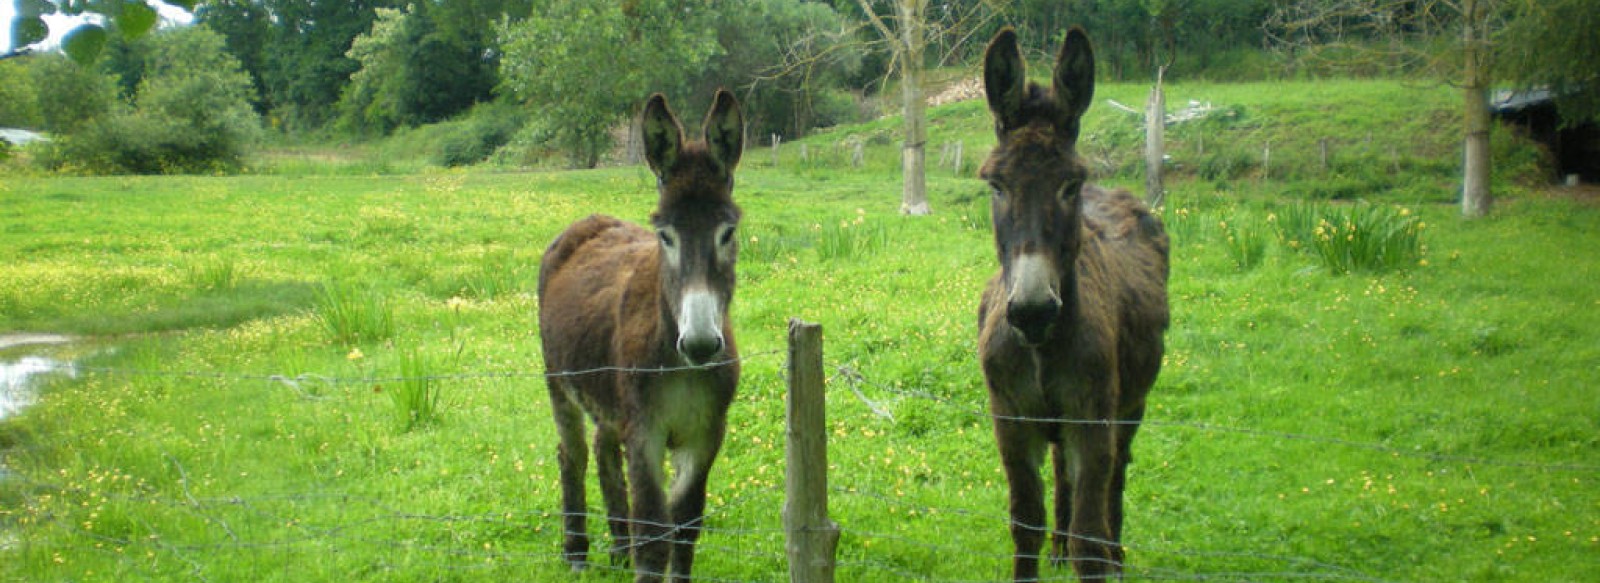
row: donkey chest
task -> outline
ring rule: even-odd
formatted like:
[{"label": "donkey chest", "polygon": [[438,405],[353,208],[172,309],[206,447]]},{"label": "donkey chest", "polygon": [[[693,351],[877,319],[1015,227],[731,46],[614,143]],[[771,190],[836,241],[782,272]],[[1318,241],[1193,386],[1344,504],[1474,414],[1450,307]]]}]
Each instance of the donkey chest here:
[{"label": "donkey chest", "polygon": [[648,411],[648,425],[653,432],[665,438],[669,448],[688,442],[695,442],[708,435],[722,431],[726,411],[731,401],[731,390],[721,386],[714,375],[696,372],[668,374],[646,389],[647,393],[641,400]]},{"label": "donkey chest", "polygon": [[1101,361],[1081,359],[1078,355],[1048,350],[1018,348],[1005,374],[990,380],[991,398],[998,410],[1008,415],[1029,418],[1091,418],[1100,416],[1107,399],[1111,398],[1107,385],[1113,372]]}]

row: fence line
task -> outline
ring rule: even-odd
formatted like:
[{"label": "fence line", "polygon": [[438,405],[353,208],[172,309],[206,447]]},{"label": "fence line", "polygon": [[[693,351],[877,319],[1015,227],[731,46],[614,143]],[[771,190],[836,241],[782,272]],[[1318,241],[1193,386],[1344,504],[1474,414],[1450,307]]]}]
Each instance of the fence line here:
[{"label": "fence line", "polygon": [[409,381],[440,381],[486,379],[549,378],[573,377],[603,373],[629,373],[654,374],[715,368],[780,354],[782,350],[770,350],[705,364],[668,367],[647,367],[643,368],[611,366],[573,371],[541,372],[516,371],[470,372],[414,376],[373,376],[351,377],[324,375],[316,373],[282,374],[237,373],[218,371],[176,371],[85,366],[72,363],[47,363],[42,365],[47,371],[74,374],[89,373],[119,376],[171,378],[189,378],[230,381],[252,381],[284,384],[298,389],[300,384],[314,382],[332,386],[378,383],[397,383]]},{"label": "fence line", "polygon": [[[1368,581],[1382,581],[1347,567],[1303,557],[1262,553],[1197,551],[1156,544],[1134,543],[1124,540],[1120,544],[1124,549],[1144,553],[1199,558],[1216,557],[1239,558],[1343,572],[1342,575],[1317,574],[1315,578],[1332,578]],[[880,503],[900,506],[926,515],[947,514],[966,516],[993,521],[1006,529],[1015,526],[1050,532],[1047,528],[1018,524],[1007,514],[1002,511],[939,507],[915,504],[900,498],[852,487],[839,487],[835,491],[839,493],[868,498]],[[858,535],[873,535],[935,550],[951,548],[890,534],[872,533],[846,529],[847,533]],[[1056,531],[1055,534],[1091,541],[1108,542],[1102,539]],[[985,555],[996,560],[1009,561],[1014,555],[993,553]],[[1120,564],[1123,568],[1135,571],[1157,569],[1130,564]],[[975,553],[970,549],[962,549],[963,553],[970,555]],[[1299,577],[1306,577],[1305,572],[1294,572]],[[1049,556],[1039,555],[1039,559],[1048,561]]]},{"label": "fence line", "polygon": [[1073,425],[1138,425],[1148,427],[1170,427],[1294,441],[1303,441],[1366,449],[1401,457],[1492,466],[1562,471],[1600,473],[1600,465],[1572,463],[1550,464],[1431,452],[1403,448],[1377,443],[1300,433],[1227,426],[1212,423],[1145,419],[1137,421],[1103,419],[1043,418],[999,415],[923,391],[902,389],[871,381],[848,365],[837,367],[838,377],[852,384],[852,390],[868,409],[893,420],[880,403],[870,400],[856,385],[864,385],[899,396],[932,401],[965,413],[994,420]]}]

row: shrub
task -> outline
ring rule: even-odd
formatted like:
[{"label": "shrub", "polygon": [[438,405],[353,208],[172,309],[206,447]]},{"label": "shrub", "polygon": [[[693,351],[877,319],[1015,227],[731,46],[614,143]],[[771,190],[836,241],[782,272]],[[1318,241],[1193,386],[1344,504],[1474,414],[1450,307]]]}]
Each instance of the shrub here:
[{"label": "shrub", "polygon": [[256,137],[260,124],[248,101],[251,88],[249,77],[243,73],[236,59],[226,53],[220,36],[203,27],[192,27],[152,36],[151,58],[138,85],[135,108],[112,105],[89,122],[77,122],[39,157],[48,168],[70,168],[96,173],[137,173],[141,174],[224,171],[242,166],[246,146]]}]

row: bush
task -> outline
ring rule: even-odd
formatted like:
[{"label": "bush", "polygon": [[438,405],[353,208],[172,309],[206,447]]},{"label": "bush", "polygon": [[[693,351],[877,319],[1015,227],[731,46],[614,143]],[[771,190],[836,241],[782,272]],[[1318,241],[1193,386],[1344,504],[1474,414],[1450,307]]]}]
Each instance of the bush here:
[{"label": "bush", "polygon": [[522,129],[527,117],[520,107],[513,104],[492,103],[479,106],[464,120],[456,124],[443,138],[433,157],[433,162],[441,166],[453,167],[471,165],[485,160],[506,144]]},{"label": "bush", "polygon": [[224,171],[238,168],[243,163],[245,148],[259,133],[259,121],[248,102],[251,84],[235,59],[226,53],[220,36],[201,26],[167,32],[151,37],[151,56],[139,82],[135,107],[114,104],[90,119],[76,123],[41,153],[40,162],[51,169],[71,169],[95,173],[137,173],[141,174]]}]

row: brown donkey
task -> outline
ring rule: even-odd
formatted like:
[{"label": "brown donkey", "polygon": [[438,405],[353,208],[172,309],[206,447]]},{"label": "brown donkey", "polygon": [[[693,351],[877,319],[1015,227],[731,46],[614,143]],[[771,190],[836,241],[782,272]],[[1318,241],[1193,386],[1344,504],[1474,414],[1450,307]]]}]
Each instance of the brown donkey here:
[{"label": "brown donkey", "polygon": [[[631,551],[636,581],[688,580],[705,505],[708,473],[724,439],[727,413],[741,372],[727,311],[735,288],[736,230],[741,211],[732,200],[733,172],[743,150],[743,118],[733,95],[719,90],[704,124],[705,141],[684,143],[683,130],[660,94],[651,97],[641,119],[647,161],[658,179],[659,204],[651,219],[653,231],[607,216],[593,215],[570,226],[545,250],[539,276],[539,319],[550,400],[560,438],[559,453],[565,535],[564,557],[576,570],[585,567],[589,545],[586,527],[585,477],[587,461],[584,412],[595,423],[594,454],[612,538],[612,561],[625,564]],[[670,491],[663,459],[670,452],[672,464]]]},{"label": "brown donkey", "polygon": [[1086,33],[1075,27],[1065,35],[1049,90],[1027,82],[1014,30],[1003,29],[988,46],[984,66],[985,93],[996,123],[998,143],[980,172],[993,188],[992,218],[1001,270],[984,291],[979,310],[979,353],[988,388],[999,452],[1010,487],[1011,534],[1015,545],[1014,580],[1037,580],[1040,550],[1048,527],[1040,470],[1047,447],[1052,455],[1055,487],[1052,562],[1070,561],[1082,580],[1117,576],[1121,571],[1122,498],[1131,442],[1144,412],[1146,395],[1158,375],[1169,318],[1167,302],[1168,240],[1160,220],[1128,193],[1085,184],[1087,170],[1075,153],[1080,119],[1093,100],[1094,60]]}]

